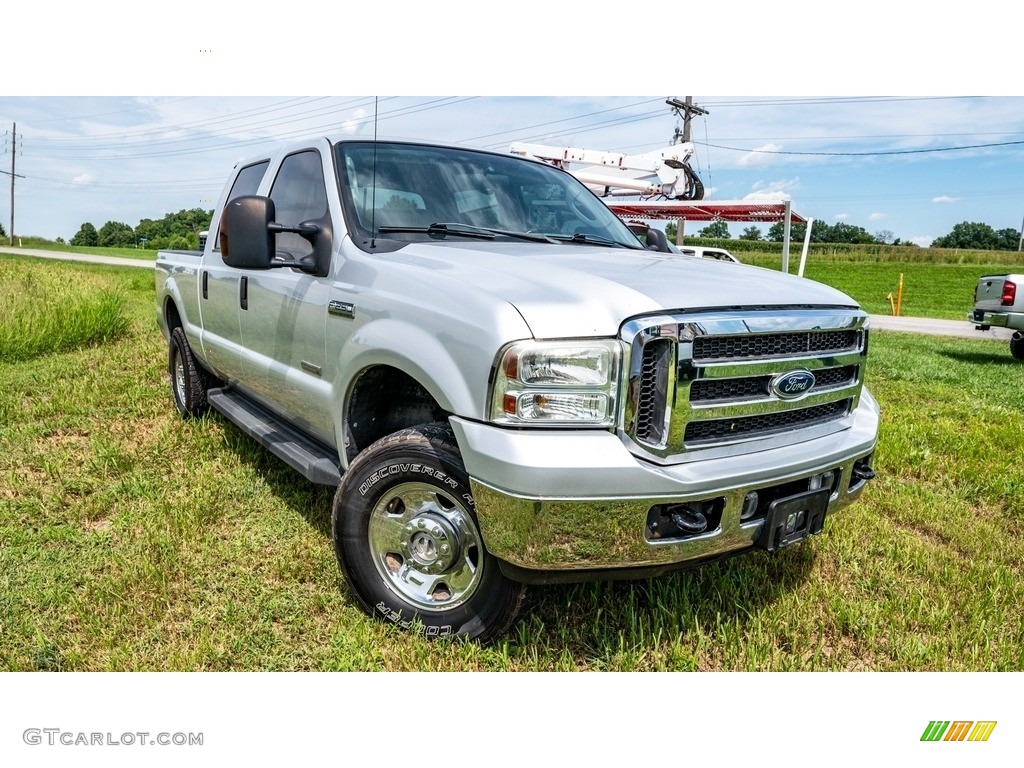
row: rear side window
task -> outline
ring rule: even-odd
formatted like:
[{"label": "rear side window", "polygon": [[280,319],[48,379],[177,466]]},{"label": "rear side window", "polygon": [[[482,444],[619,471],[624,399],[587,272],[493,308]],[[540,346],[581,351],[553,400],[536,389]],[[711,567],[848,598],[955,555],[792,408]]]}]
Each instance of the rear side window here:
[{"label": "rear side window", "polygon": [[[269,159],[245,167],[240,171],[233,184],[225,204],[238,197],[246,195],[256,195],[261,181],[269,165]],[[214,245],[216,251],[220,251],[220,238],[219,233]]]}]

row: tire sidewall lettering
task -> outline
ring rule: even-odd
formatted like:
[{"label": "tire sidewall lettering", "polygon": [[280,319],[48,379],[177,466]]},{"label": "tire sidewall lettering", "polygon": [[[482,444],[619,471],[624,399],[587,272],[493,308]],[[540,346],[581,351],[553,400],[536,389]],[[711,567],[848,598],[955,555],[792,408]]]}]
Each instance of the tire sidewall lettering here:
[{"label": "tire sidewall lettering", "polygon": [[364,497],[381,481],[391,477],[406,474],[420,474],[429,477],[451,489],[459,489],[459,483],[442,469],[432,467],[417,463],[394,463],[381,468],[370,474],[358,487],[359,494]]}]

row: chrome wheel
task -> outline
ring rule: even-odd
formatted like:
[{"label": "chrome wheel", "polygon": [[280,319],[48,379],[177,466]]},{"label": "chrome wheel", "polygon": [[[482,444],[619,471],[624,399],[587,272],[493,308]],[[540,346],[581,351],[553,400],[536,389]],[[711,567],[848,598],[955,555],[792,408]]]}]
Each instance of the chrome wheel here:
[{"label": "chrome wheel", "polygon": [[179,402],[185,402],[186,394],[186,377],[185,366],[181,354],[175,355],[174,376],[174,385]]},{"label": "chrome wheel", "polygon": [[375,567],[389,589],[421,610],[432,611],[446,610],[461,604],[471,597],[481,582],[483,567],[483,545],[475,523],[465,507],[457,498],[434,485],[421,482],[409,482],[394,486],[380,499],[371,512],[368,529],[368,540]]}]

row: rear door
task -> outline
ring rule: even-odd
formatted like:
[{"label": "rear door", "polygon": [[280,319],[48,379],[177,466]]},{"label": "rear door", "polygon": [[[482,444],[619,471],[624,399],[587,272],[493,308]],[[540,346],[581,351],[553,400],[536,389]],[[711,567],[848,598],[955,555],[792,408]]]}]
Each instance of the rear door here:
[{"label": "rear door", "polygon": [[[243,358],[240,322],[240,283],[241,271],[225,264],[221,256],[219,237],[215,232],[211,242],[207,241],[199,277],[199,299],[202,327],[202,342],[206,359],[217,374],[226,380],[233,381],[241,377],[243,372]],[[236,176],[224,205],[239,196],[256,194],[270,161],[264,160],[243,167]]]}]

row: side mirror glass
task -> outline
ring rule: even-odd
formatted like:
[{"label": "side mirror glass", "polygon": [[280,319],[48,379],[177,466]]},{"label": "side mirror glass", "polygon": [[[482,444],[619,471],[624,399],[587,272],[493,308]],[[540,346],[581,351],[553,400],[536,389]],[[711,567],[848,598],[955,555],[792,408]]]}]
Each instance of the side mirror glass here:
[{"label": "side mirror glass", "polygon": [[271,226],[275,218],[275,204],[270,198],[258,196],[240,196],[228,202],[222,214],[223,221],[221,226],[220,247],[224,262],[230,266],[241,269],[269,269],[275,254],[275,236]]}]

